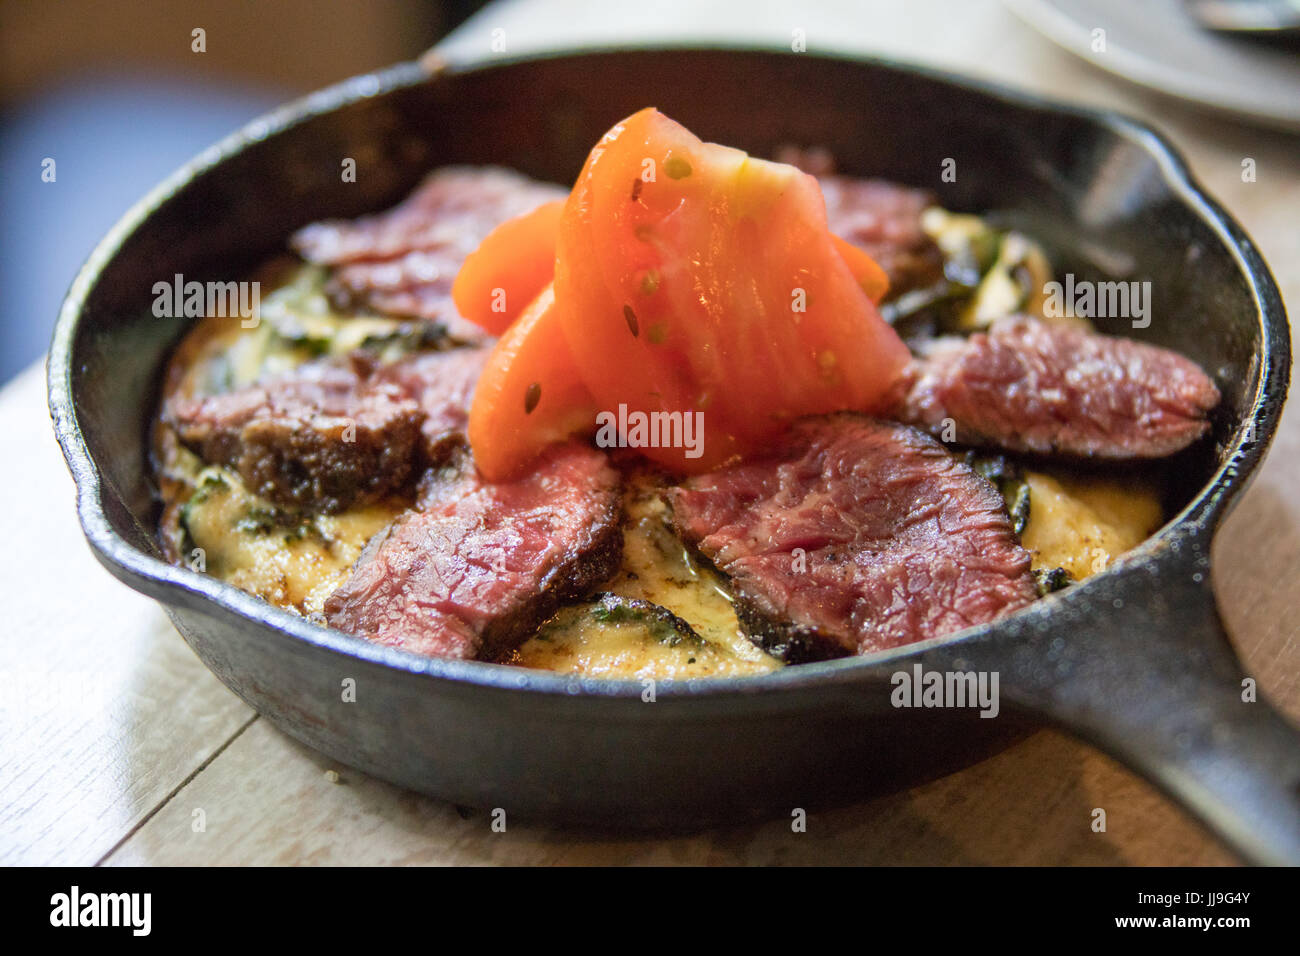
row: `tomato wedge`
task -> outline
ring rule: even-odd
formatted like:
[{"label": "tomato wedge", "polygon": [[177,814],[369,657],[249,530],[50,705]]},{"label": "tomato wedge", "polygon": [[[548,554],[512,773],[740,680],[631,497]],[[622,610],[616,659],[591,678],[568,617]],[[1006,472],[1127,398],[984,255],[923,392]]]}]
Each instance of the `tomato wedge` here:
[{"label": "tomato wedge", "polygon": [[556,243],[564,199],[542,204],[533,211],[509,220],[496,227],[466,259],[454,280],[452,291],[453,302],[460,314],[493,335],[500,335],[553,279]]},{"label": "tomato wedge", "polygon": [[[828,232],[823,198],[816,179],[790,166],[754,159],[738,150],[703,142],[656,110],[646,108],[613,127],[593,149],[562,211],[546,208],[498,227],[467,262],[452,292],[462,313],[502,337],[480,380],[470,415],[470,438],[478,468],[490,479],[507,478],[549,444],[603,423],[597,441],[609,439],[609,421],[617,420],[620,440],[675,473],[699,473],[758,450],[797,416],[849,409],[869,412],[882,410],[910,357],[907,348],[874,307],[889,287],[887,277],[869,255]],[[554,278],[511,325],[515,301]],[[492,294],[505,290],[504,307],[493,308]]]},{"label": "tomato wedge", "polygon": [[553,289],[549,284],[515,321],[496,344],[478,380],[470,410],[468,433],[477,468],[490,480],[504,480],[553,443],[593,429],[596,412],[592,398],[578,376],[559,322]]},{"label": "tomato wedge", "polygon": [[816,179],[793,167],[755,159],[738,150],[704,142],[654,109],[644,109],[617,125],[593,149],[561,216],[554,285],[562,325],[578,372],[600,409],[633,413],[699,413],[705,439],[698,458],[679,447],[641,447],[642,454],[676,472],[698,473],[755,450],[797,416],[846,409],[879,411],[909,358],[905,344],[880,316],[827,226],[824,202]]},{"label": "tomato wedge", "polygon": [[879,305],[889,288],[889,278],[883,269],[864,250],[837,236],[832,237],[837,252],[849,267],[855,278],[874,305]]},{"label": "tomato wedge", "polygon": [[[503,223],[491,232],[465,261],[454,280],[451,296],[460,314],[493,335],[500,335],[553,278],[557,239],[564,200],[557,200]],[[838,237],[833,237],[836,248],[872,302],[878,304],[888,290],[889,282],[886,273],[865,251]]]}]

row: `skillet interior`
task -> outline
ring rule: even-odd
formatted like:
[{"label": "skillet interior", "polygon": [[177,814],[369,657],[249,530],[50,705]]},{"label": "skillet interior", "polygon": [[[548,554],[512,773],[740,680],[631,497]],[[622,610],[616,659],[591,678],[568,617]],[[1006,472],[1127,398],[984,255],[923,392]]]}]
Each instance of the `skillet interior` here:
[{"label": "skillet interior", "polygon": [[[1178,164],[1159,140],[1134,125],[949,82],[934,75],[867,62],[741,51],[640,51],[529,59],[429,77],[413,64],[344,84],[254,124],[181,171],[112,232],[75,283],[56,332],[50,367],[52,413],[80,490],[81,519],[101,560],[124,581],[160,599],[191,646],[228,685],[289,733],[364,771],[458,802],[589,824],[683,827],[883,792],[971,763],[1028,726],[1020,715],[985,722],[966,711],[899,711],[888,705],[888,674],[919,648],[732,682],[657,689],[658,703],[642,704],[640,683],[598,682],[478,664],[418,659],[308,624],[222,584],[160,563],[154,539],[156,512],[145,456],[147,425],[156,402],[159,369],[187,321],[152,316],[152,284],[182,272],[186,279],[235,278],[278,250],[296,227],[319,218],[356,215],[395,203],[432,167],[454,162],[503,164],[544,179],[568,182],[599,135],[619,118],[651,102],[704,137],[770,156],[781,143],[828,146],[845,172],[877,175],[931,188],[948,208],[985,211],[1042,239],[1060,272],[1101,278],[1101,262],[1132,261],[1127,278],[1152,282],[1154,319],[1147,330],[1113,329],[1178,349],[1212,372],[1224,394],[1212,437],[1178,462],[1174,509],[1192,506],[1163,538],[1206,530],[1240,479],[1217,471],[1228,448],[1240,473],[1252,466],[1275,420],[1286,353],[1260,315],[1281,308],[1253,250],[1235,250],[1215,208],[1188,200]],[[1019,615],[1019,627],[1051,632],[1054,609],[1082,611],[1119,571],[1111,571]],[[1258,440],[1241,448],[1233,433],[1254,414]],[[338,687],[347,676],[359,681],[356,703],[342,703]],[[356,183],[339,181],[344,157],[357,160]],[[945,158],[956,159],[956,182],[939,181]],[[1157,557],[1159,538],[1138,551]]]}]

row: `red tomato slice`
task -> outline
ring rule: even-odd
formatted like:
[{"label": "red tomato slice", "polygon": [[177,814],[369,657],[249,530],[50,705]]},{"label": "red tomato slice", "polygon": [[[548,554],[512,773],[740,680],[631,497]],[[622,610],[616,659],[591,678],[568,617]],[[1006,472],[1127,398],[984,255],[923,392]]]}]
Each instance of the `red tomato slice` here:
[{"label": "red tomato slice", "polygon": [[592,398],[579,377],[559,323],[553,289],[548,285],[499,339],[478,380],[470,410],[468,434],[477,467],[488,480],[505,480],[553,443],[593,429],[596,412]]},{"label": "red tomato slice", "polygon": [[542,205],[533,211],[509,220],[496,227],[465,260],[453,283],[452,297],[458,311],[493,335],[500,335],[553,279],[556,241],[564,200],[557,200]]},{"label": "red tomato slice", "polygon": [[[465,260],[453,283],[452,298],[460,314],[494,335],[500,335],[553,279],[556,247],[561,215],[565,202],[557,200],[506,222],[495,228]],[[834,237],[835,247],[873,302],[878,304],[888,289],[888,276],[866,252],[838,237]]]},{"label": "red tomato slice", "polygon": [[645,414],[701,412],[705,443],[697,458],[681,447],[641,447],[641,453],[676,472],[697,473],[755,450],[797,416],[846,409],[879,411],[909,357],[905,344],[880,316],[828,230],[822,196],[816,179],[790,166],[754,159],[739,150],[705,143],[657,111],[646,108],[611,129],[594,148],[566,204],[560,226],[554,285],[560,320],[576,368],[599,410]]},{"label": "red tomato slice", "polygon": [[883,269],[864,250],[837,236],[832,237],[837,252],[849,267],[855,278],[873,304],[878,305],[889,290],[889,278]]}]

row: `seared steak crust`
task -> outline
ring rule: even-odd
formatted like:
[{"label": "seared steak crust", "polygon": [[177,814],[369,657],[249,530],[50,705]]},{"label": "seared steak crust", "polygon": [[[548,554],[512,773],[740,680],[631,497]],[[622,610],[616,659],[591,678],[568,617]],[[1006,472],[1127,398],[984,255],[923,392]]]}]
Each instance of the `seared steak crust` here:
[{"label": "seared steak crust", "polygon": [[802,420],[770,455],[687,480],[669,493],[677,533],[730,577],[742,625],[764,648],[792,662],[870,652],[943,635],[994,620],[1035,600],[1029,556],[1014,539],[1002,499],[994,487],[930,438],[906,426],[843,414]]},{"label": "seared steak crust", "polygon": [[329,624],[386,645],[436,657],[496,659],[526,640],[563,602],[582,597],[617,569],[622,550],[620,479],[603,454],[577,441],[549,449],[525,477],[506,483],[485,483],[464,453],[445,468],[429,472],[421,484],[419,505],[367,545],[348,580],[324,603]]},{"label": "seared steak crust", "polygon": [[253,492],[286,507],[334,512],[398,489],[410,479],[424,414],[416,403],[394,385],[368,381],[361,363],[311,362],[282,379],[224,394],[193,399],[172,399],[166,416],[183,442],[195,448],[206,461],[235,468]]},{"label": "seared steak crust", "polygon": [[464,443],[469,407],[488,349],[472,347],[420,353],[377,367],[360,353],[347,361],[309,362],[280,379],[223,394],[195,399],[172,399],[166,416],[183,442],[194,448],[206,461],[235,468],[254,492],[287,507],[335,512],[407,486],[422,466],[437,465]]},{"label": "seared steak crust", "polygon": [[451,286],[466,256],[500,223],[567,194],[561,187],[535,181],[514,172],[494,167],[449,167],[433,172],[408,198],[387,212],[348,221],[325,221],[302,228],[290,242],[308,261],[337,267],[329,288],[334,301],[347,306],[364,305],[386,313],[441,321],[453,336],[469,341],[485,340],[487,334],[458,315],[451,300]]},{"label": "seared steak crust", "polygon": [[962,339],[939,339],[914,366],[910,385],[897,417],[939,435],[954,425],[956,442],[1034,453],[1121,459],[1159,458],[1175,453],[1202,436],[1209,427],[1204,416],[1219,403],[1220,395],[1214,384],[1194,362],[1174,352],[1129,339],[1099,335],[1077,327],[1049,323],[1026,317],[998,320],[988,331]]}]

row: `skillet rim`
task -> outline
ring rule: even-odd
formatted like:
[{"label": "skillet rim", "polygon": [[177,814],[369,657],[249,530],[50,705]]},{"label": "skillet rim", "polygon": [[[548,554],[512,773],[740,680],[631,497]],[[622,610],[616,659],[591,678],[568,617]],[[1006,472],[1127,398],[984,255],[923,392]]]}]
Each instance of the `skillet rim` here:
[{"label": "skillet rim", "polygon": [[[453,75],[466,75],[547,60],[646,53],[743,54],[778,55],[782,50],[755,45],[646,43],[603,47],[577,47],[466,62],[444,60],[436,49],[419,62],[406,62],[351,78],[292,101],[254,119],[191,159],[136,202],[99,242],[77,274],[60,309],[47,361],[49,406],[55,432],[77,489],[77,511],[84,533],[97,559],[120,581],[169,607],[178,606],[206,615],[232,615],[275,636],[422,679],[468,684],[486,689],[566,697],[641,699],[641,680],[580,677],[486,662],[431,658],[383,646],[295,615],[218,579],[169,564],[132,546],[114,530],[105,514],[101,476],[80,429],[73,392],[72,352],[89,296],[104,269],[131,235],[148,224],[152,214],[194,179],[250,145],[346,105]],[[1001,621],[863,656],[788,667],[763,675],[659,681],[656,692],[662,699],[773,694],[814,685],[834,686],[886,664],[995,632],[1011,621],[1034,627],[1050,626],[1056,608],[1083,608],[1118,577],[1170,561],[1181,541],[1206,542],[1249,482],[1276,430],[1289,382],[1290,336],[1285,308],[1271,272],[1246,232],[1194,177],[1181,153],[1156,129],[1123,113],[1062,102],[977,78],[886,58],[831,53],[801,56],[870,66],[897,73],[911,73],[1028,111],[1069,115],[1093,124],[1143,149],[1157,164],[1166,187],[1216,234],[1232,255],[1255,303],[1260,337],[1255,354],[1253,395],[1232,433],[1219,467],[1192,500],[1149,538],[1106,570],[1062,593],[1050,595]]]}]

